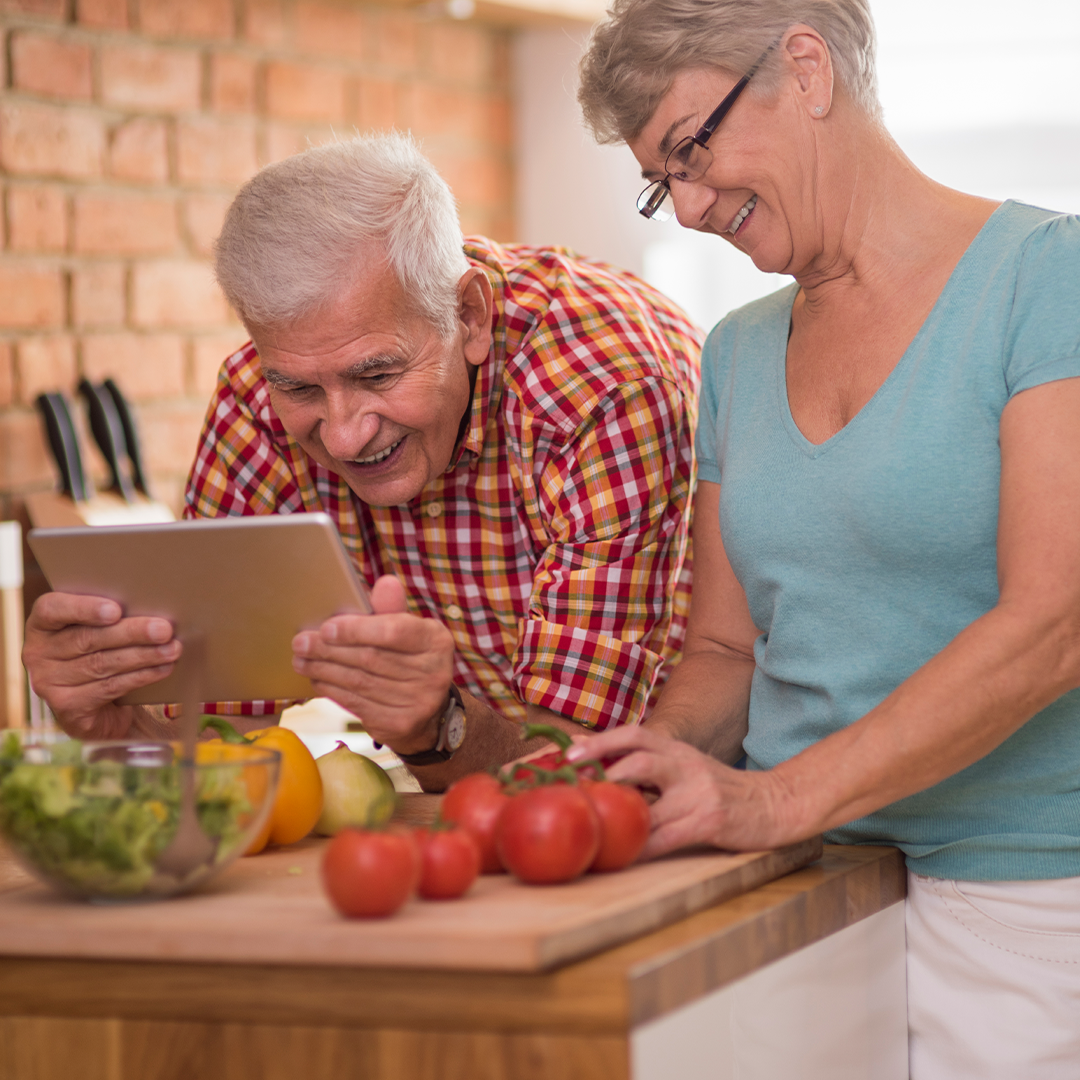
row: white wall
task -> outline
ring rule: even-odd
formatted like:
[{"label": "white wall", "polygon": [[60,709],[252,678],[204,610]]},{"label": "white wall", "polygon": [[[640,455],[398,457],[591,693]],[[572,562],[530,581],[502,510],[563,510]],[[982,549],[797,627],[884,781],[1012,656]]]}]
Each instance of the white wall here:
[{"label": "white wall", "polygon": [[[1018,198],[1063,211],[1080,212],[1080,72],[1075,55],[1080,36],[1080,0],[872,0],[879,37],[879,81],[886,122],[902,147],[924,172],[953,187],[994,198]],[[745,256],[721,240],[680,229],[675,221],[659,224],[639,218],[633,205],[642,184],[637,164],[626,148],[597,148],[581,126],[575,99],[576,65],[587,34],[576,28],[524,32],[516,46],[515,73],[520,122],[517,134],[519,238],[530,243],[563,244],[638,272],[674,297],[701,325],[710,326],[732,308],[783,285],[790,279],[760,273]]]}]

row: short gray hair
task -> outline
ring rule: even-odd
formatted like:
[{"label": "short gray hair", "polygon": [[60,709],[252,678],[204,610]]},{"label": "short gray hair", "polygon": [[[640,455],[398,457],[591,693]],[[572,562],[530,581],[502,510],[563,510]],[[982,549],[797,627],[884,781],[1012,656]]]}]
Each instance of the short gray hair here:
[{"label": "short gray hair", "polygon": [[364,256],[373,247],[382,250],[413,308],[445,338],[453,333],[458,317],[457,283],[468,268],[455,204],[449,188],[409,136],[392,133],[348,139],[313,148],[264,168],[242,187],[229,209],[214,251],[216,277],[226,296],[247,327],[287,325],[315,313],[340,297],[353,283]]},{"label": "short gray hair", "polygon": [[[607,16],[594,29],[580,65],[579,101],[587,125],[599,143],[625,142],[638,136],[655,112],[677,74],[686,70],[717,68],[737,77],[750,71],[762,54],[794,24],[804,23],[818,30],[830,49],[837,79],[858,106],[875,118],[880,116],[875,71],[875,32],[868,0],[614,0]],[[774,91],[778,83],[779,57],[774,54],[767,58],[749,87],[760,94]]]}]

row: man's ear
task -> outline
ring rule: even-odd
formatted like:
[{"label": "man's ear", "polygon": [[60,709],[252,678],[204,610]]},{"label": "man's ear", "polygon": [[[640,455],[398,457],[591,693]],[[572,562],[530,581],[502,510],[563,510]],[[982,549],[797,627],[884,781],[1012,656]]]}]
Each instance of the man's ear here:
[{"label": "man's ear", "polygon": [[833,72],[830,53],[827,45],[819,33],[811,27],[799,24],[790,28],[784,36],[782,47],[787,69],[794,80],[795,94],[800,103],[812,117],[818,120],[829,112],[833,95]]},{"label": "man's ear", "polygon": [[459,300],[459,317],[463,339],[463,349],[466,361],[475,367],[487,360],[491,345],[491,331],[493,304],[493,294],[490,282],[485,273],[478,267],[470,267],[459,280],[458,288]]}]

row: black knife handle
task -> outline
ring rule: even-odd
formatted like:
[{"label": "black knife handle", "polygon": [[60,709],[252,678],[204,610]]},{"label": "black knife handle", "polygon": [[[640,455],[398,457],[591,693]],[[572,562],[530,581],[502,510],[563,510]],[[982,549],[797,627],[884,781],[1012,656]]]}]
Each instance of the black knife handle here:
[{"label": "black knife handle", "polygon": [[91,432],[111,471],[111,481],[110,490],[118,492],[129,504],[135,500],[135,491],[127,472],[127,448],[122,424],[111,395],[101,386],[95,386],[84,378],[79,385],[79,393],[84,397],[88,409]]},{"label": "black knife handle", "polygon": [[77,502],[88,500],[92,493],[83,466],[81,453],[70,410],[63,394],[54,392],[39,395],[35,402],[43,418],[50,447],[61,475],[62,490]]},{"label": "black knife handle", "polygon": [[149,498],[150,493],[143,466],[139,439],[132,412],[120,389],[112,378],[106,378],[102,385],[112,399],[123,429],[127,454],[131,468],[131,474],[135,488]]}]

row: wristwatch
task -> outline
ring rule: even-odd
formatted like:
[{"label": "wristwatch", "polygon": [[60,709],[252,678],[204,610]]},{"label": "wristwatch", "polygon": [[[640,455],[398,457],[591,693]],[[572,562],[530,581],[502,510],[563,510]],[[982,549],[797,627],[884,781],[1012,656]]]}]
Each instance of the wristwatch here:
[{"label": "wristwatch", "polygon": [[450,684],[448,702],[440,718],[438,736],[434,748],[422,752],[397,755],[405,764],[413,766],[440,764],[449,760],[462,744],[465,738],[466,716],[460,691],[455,685]]}]

